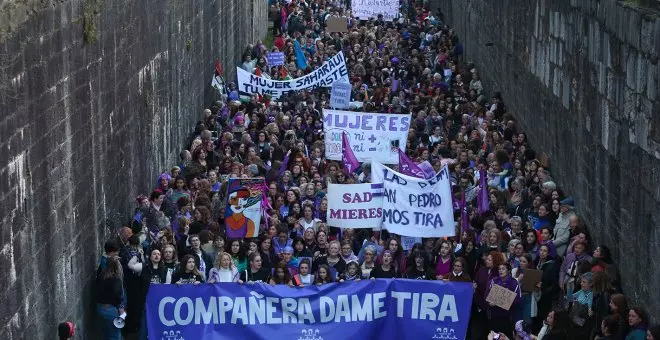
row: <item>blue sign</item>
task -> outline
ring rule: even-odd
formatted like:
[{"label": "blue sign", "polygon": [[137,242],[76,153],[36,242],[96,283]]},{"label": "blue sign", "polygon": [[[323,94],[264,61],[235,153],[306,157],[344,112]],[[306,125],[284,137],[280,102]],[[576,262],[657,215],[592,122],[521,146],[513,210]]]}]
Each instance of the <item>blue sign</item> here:
[{"label": "blue sign", "polygon": [[147,321],[149,338],[158,339],[303,339],[308,340],[317,339],[432,339],[463,340],[466,335],[473,293],[472,283],[394,279],[378,279],[293,288],[283,285],[221,283],[193,285],[175,285],[151,284],[147,298]]},{"label": "blue sign", "polygon": [[266,54],[267,62],[270,67],[279,66],[283,65],[285,60],[285,57],[284,52],[272,52]]}]

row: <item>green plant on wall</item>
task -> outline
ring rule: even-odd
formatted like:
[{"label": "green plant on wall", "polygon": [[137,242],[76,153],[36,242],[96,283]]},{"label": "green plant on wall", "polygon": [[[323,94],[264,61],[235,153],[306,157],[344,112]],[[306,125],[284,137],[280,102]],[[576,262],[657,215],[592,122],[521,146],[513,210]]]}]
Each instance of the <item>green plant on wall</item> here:
[{"label": "green plant on wall", "polygon": [[98,39],[98,26],[100,19],[101,8],[103,4],[102,0],[85,0],[83,3],[83,41],[85,45],[95,43]]}]

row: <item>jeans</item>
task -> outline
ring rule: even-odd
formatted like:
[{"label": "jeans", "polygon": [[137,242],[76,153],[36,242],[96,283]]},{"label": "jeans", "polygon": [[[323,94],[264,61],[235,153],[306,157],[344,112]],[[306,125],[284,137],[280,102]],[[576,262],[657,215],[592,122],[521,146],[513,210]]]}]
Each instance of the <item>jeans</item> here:
[{"label": "jeans", "polygon": [[114,327],[113,320],[119,315],[117,307],[99,304],[97,304],[97,311],[101,319],[101,325],[102,339],[107,340],[121,340],[121,329]]}]

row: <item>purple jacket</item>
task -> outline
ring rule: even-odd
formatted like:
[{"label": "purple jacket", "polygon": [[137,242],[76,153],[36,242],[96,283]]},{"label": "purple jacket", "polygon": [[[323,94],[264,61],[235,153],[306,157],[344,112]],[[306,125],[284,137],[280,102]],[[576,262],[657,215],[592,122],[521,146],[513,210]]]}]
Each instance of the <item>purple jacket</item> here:
[{"label": "purple jacket", "polygon": [[575,253],[569,253],[565,258],[561,265],[559,277],[559,283],[565,283],[568,272],[571,267],[571,265],[577,261],[583,261],[581,260],[591,261],[592,257],[587,253],[583,253],[579,256]]},{"label": "purple jacket", "polygon": [[494,284],[496,284],[516,293],[516,296],[513,303],[511,307],[508,311],[496,306],[489,306],[490,314],[491,317],[506,318],[511,318],[515,313],[517,308],[521,301],[522,297],[521,289],[519,284],[517,280],[512,278],[510,275],[503,279],[499,276],[491,280],[485,295],[484,296],[484,300],[492,288]]},{"label": "purple jacket", "polygon": [[495,278],[496,278],[498,273],[497,269],[489,269],[483,266],[477,272],[475,276],[475,283],[478,285],[475,291],[474,300],[478,308],[482,310],[486,309],[488,305],[485,300],[490,281]]}]

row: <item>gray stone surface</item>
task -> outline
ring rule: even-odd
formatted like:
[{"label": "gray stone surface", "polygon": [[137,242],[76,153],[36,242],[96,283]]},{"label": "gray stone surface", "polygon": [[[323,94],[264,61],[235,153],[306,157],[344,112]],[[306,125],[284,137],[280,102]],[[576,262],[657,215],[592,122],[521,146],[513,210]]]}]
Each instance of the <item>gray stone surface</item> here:
[{"label": "gray stone surface", "polygon": [[234,76],[234,68],[246,44],[264,37],[266,29],[266,2],[261,0],[143,0],[139,1],[65,0],[0,0],[0,273],[0,339],[54,339],[57,324],[65,320],[75,321],[80,339],[96,338],[92,329],[92,302],[90,284],[106,237],[130,215],[136,194],[149,192],[158,173],[177,162],[180,149],[188,137],[203,108],[215,96],[209,86],[216,57],[222,60],[229,80]]},{"label": "gray stone surface", "polygon": [[435,2],[443,10],[445,21],[456,29],[465,45],[466,59],[476,62],[488,91],[501,91],[509,108],[515,115],[537,151],[546,151],[552,159],[552,170],[557,181],[576,200],[579,212],[586,220],[596,242],[611,246],[622,274],[625,293],[637,304],[647,307],[656,318],[660,315],[660,261],[655,260],[660,251],[660,104],[658,92],[658,62],[660,47],[660,20],[657,14],[628,6],[613,0],[580,0],[562,1],[540,0],[444,0]]}]

